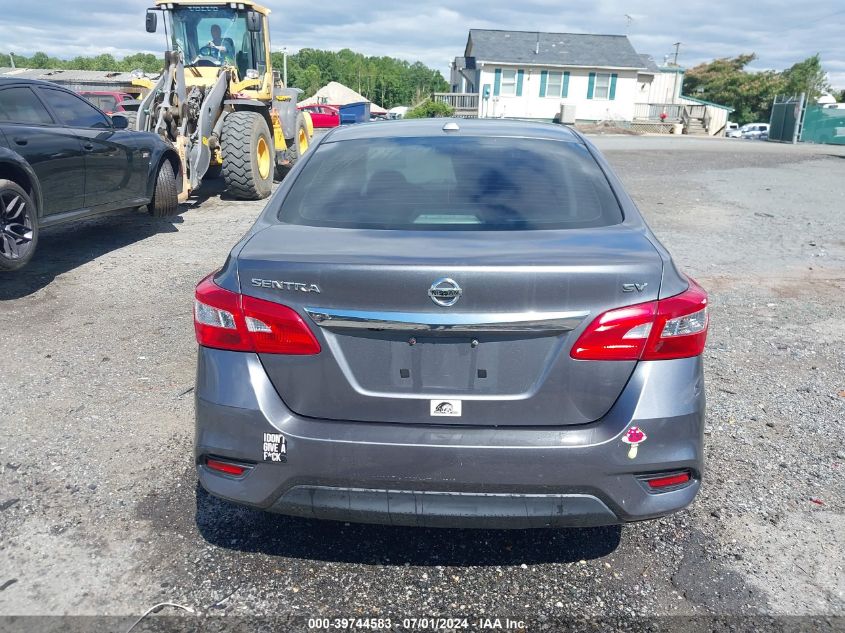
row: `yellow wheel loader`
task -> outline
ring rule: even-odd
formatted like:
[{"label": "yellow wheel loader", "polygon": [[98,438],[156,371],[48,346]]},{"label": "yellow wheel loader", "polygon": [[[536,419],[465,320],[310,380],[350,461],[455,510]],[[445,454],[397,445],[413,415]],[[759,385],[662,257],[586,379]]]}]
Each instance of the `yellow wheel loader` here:
[{"label": "yellow wheel loader", "polygon": [[309,114],[297,110],[297,99],[301,91],[283,86],[271,63],[268,15],[270,10],[249,0],[234,2],[218,0],[156,0],[155,7],[148,10],[146,16],[146,32],[157,32],[161,15],[168,43],[163,72],[157,81],[141,78],[132,82],[148,91],[138,105],[136,129],[157,133],[175,145],[183,164],[183,196],[198,187],[204,177],[224,176],[227,193],[239,198],[258,199],[269,196],[275,174],[283,175],[307,150],[314,132]]}]

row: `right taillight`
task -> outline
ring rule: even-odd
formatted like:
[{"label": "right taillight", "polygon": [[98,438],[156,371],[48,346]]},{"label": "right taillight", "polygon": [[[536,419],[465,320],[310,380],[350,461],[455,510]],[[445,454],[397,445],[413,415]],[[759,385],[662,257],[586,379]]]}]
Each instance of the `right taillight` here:
[{"label": "right taillight", "polygon": [[197,341],[202,346],[226,350],[295,355],[305,355],[318,354],[322,349],[310,329],[298,314],[291,308],[272,302],[238,294],[217,286],[210,275],[198,284],[195,293],[194,321]]},{"label": "right taillight", "polygon": [[586,328],[572,348],[571,355],[576,360],[664,360],[697,356],[703,352],[708,328],[707,293],[691,278],[688,290],[673,297],[612,310],[601,314]]}]

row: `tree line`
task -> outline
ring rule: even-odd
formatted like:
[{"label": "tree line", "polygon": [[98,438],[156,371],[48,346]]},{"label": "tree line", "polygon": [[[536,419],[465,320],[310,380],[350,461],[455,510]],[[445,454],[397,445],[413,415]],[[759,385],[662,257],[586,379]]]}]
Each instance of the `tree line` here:
[{"label": "tree line", "polygon": [[[163,67],[163,58],[149,53],[138,53],[126,56],[121,59],[117,59],[109,53],[90,57],[78,56],[68,60],[50,56],[43,52],[37,52],[30,56],[14,54],[14,66],[21,68],[45,69],[84,70],[119,72],[130,72],[137,69],[150,73],[156,73],[161,71]],[[8,67],[13,65],[9,54],[0,53],[0,67]]]},{"label": "tree line", "polygon": [[[306,48],[287,56],[288,85],[304,90],[304,97],[309,97],[330,81],[340,82],[358,92],[370,100],[386,108],[402,105],[414,106],[434,92],[449,91],[449,85],[440,72],[430,68],[419,62],[410,62],[389,57],[366,56],[348,49],[333,51]],[[91,70],[121,72],[130,72],[137,69],[150,73],[160,72],[163,66],[163,58],[149,53],[138,53],[117,59],[109,53],[90,57],[79,56],[72,59],[62,59],[38,52],[31,56],[14,54],[15,66],[22,68]],[[274,69],[281,72],[283,68],[283,53],[274,51],[271,55]],[[9,54],[0,53],[0,66],[12,66]]]},{"label": "tree line", "polygon": [[[419,62],[410,62],[385,56],[366,56],[348,49],[332,51],[304,48],[288,57],[288,84],[304,90],[306,97],[313,95],[319,88],[331,81],[339,82],[361,94],[371,101],[386,108],[402,105],[412,106],[427,98],[433,92],[449,92],[449,85],[440,72],[430,68]],[[282,53],[272,53],[274,69],[282,70]]]},{"label": "tree line", "polygon": [[[686,72],[684,80],[684,94],[732,107],[736,110],[729,118],[741,124],[769,120],[773,101],[776,95],[797,96],[804,92],[809,103],[814,103],[822,94],[831,92],[826,73],[822,67],[820,56],[816,54],[782,71],[750,71],[746,67],[757,58],[754,52],[731,58],[722,58],[695,66]],[[845,100],[845,89],[838,96],[839,101]]]}]

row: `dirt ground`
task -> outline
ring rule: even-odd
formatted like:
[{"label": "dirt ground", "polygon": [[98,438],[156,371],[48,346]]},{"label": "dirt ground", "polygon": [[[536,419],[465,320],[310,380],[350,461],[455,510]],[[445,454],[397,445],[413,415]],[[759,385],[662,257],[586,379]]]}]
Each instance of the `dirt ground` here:
[{"label": "dirt ground", "polygon": [[[712,324],[706,357],[708,411],[705,483],[692,508],[659,521],[589,530],[526,531],[422,530],[300,520],[235,508],[198,491],[192,463],[194,342],[191,315],[192,289],[198,280],[223,262],[230,247],[247,230],[264,203],[227,200],[212,186],[190,201],[176,218],[158,221],[134,211],[44,232],[34,262],[21,273],[0,277],[0,614],[0,630],[23,630],[35,621],[7,616],[45,615],[114,616],[110,630],[125,630],[144,610],[161,601],[179,602],[206,616],[283,617],[304,631],[306,617],[464,616],[517,619],[525,630],[556,630],[552,623],[568,618],[634,618],[660,616],[723,616],[757,624],[762,616],[823,616],[819,631],[845,627],[845,230],[845,147],[782,145],[755,141],[603,136],[596,138],[654,229],[682,267],[711,292]],[[804,621],[768,620],[769,631]],[[36,630],[60,626],[48,618]]]}]

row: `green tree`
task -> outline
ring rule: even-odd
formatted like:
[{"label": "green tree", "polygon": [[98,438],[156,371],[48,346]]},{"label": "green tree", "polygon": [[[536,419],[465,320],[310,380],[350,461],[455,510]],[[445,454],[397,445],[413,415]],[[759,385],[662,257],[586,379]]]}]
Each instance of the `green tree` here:
[{"label": "green tree", "polygon": [[110,71],[114,71],[118,69],[118,64],[114,57],[110,54],[102,54],[94,57],[92,64],[95,70]]},{"label": "green tree", "polygon": [[779,95],[796,96],[802,92],[806,93],[809,100],[813,103],[822,93],[831,90],[818,54],[797,63],[782,72],[773,71],[751,72],[745,67],[756,59],[756,54],[750,53],[731,58],[722,58],[696,66],[686,73],[684,85],[685,93],[700,96],[704,99],[734,107],[735,111],[732,119],[742,124],[757,121],[768,121],[775,96]]},{"label": "green tree", "polygon": [[831,88],[827,79],[827,73],[823,70],[819,53],[795,64],[783,72],[783,78],[785,82],[784,93],[790,95],[797,96],[803,92],[810,103],[814,103],[824,93],[829,92]]},{"label": "green tree", "polygon": [[784,81],[781,74],[773,71],[749,72],[744,68],[757,58],[752,52],[732,58],[722,58],[696,66],[686,73],[684,83],[684,92],[720,104],[729,105],[735,109],[733,119],[742,124],[760,120],[768,120],[772,102],[775,96],[783,92]]},{"label": "green tree", "polygon": [[303,90],[306,97],[311,96],[319,90],[323,85],[322,73],[319,67],[315,64],[311,64],[299,72],[292,83],[293,86]]},{"label": "green tree", "polygon": [[[47,54],[39,51],[26,61],[24,66],[33,68],[42,69],[51,67],[51,60]],[[24,64],[17,64],[23,66]]]},{"label": "green tree", "polygon": [[161,71],[163,67],[163,59],[148,53],[137,53],[124,57],[118,64],[119,69],[124,72],[130,72],[134,70],[139,69],[149,73],[153,73]]}]

